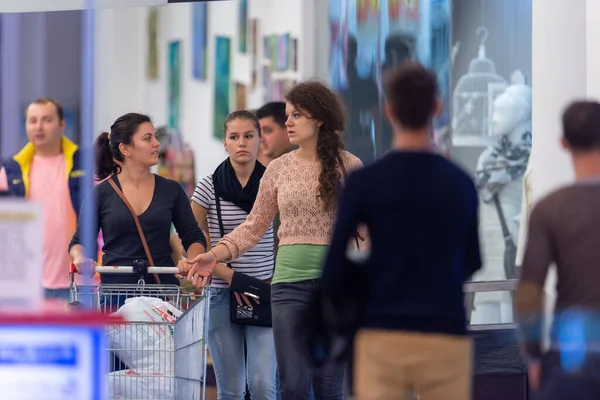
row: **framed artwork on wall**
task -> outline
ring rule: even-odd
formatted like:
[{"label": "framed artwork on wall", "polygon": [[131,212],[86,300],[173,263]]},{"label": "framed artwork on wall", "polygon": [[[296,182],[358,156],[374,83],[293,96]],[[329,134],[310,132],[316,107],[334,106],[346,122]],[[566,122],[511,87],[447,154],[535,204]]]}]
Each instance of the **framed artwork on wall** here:
[{"label": "framed artwork on wall", "polygon": [[192,73],[194,78],[200,80],[205,80],[207,76],[207,48],[208,26],[207,3],[192,3]]},{"label": "framed artwork on wall", "polygon": [[256,88],[258,81],[258,72],[259,46],[259,19],[252,19],[250,22],[250,34],[251,32],[250,41],[251,52],[252,84],[252,88]]},{"label": "framed artwork on wall", "polygon": [[148,79],[158,79],[159,75],[159,61],[158,38],[158,7],[153,7],[149,9],[147,25],[148,33],[148,49],[147,72]]},{"label": "framed artwork on wall", "polygon": [[238,110],[242,110],[247,108],[247,89],[246,85],[240,83],[236,83],[235,88],[236,86],[236,105],[235,109]]},{"label": "framed artwork on wall", "polygon": [[174,41],[169,43],[169,61],[168,112],[168,126],[175,129],[179,128],[181,93],[181,41]]},{"label": "framed artwork on wall", "polygon": [[239,53],[246,54],[248,45],[248,0],[239,0],[239,13],[238,15],[239,19],[238,23],[239,33],[238,49]]},{"label": "framed artwork on wall", "polygon": [[214,85],[214,117],[213,136],[221,141],[223,135],[222,131],[225,120],[229,113],[230,107],[231,75],[231,39],[227,37],[217,36],[215,39],[215,70]]}]

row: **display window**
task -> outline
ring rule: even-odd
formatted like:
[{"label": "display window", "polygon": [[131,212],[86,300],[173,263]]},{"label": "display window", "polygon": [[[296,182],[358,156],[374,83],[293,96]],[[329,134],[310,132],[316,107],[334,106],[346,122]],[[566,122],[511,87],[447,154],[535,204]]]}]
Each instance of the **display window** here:
[{"label": "display window", "polygon": [[485,267],[473,277],[473,282],[486,282],[486,285],[470,285],[466,303],[472,325],[513,323],[511,289],[517,277],[530,203],[530,188],[528,164],[531,150],[531,0],[487,1],[483,0],[329,0],[330,50],[329,82],[340,94],[349,112],[349,119],[345,139],[347,149],[368,163],[391,149],[392,131],[383,114],[382,78],[386,70],[407,60],[416,60],[428,66],[437,74],[445,111],[435,120],[432,134],[440,151],[471,173],[480,194],[480,236]]}]

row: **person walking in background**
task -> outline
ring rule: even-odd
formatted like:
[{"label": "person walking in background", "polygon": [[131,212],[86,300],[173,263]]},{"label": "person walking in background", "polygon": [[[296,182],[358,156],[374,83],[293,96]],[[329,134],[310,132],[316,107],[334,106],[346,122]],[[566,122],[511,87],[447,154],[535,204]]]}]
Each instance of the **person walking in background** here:
[{"label": "person walking in background", "polygon": [[[600,399],[600,292],[597,281],[600,237],[600,145],[600,103],[591,101],[576,101],[565,110],[562,118],[563,134],[562,145],[570,152],[575,172],[575,183],[557,190],[543,198],[533,207],[529,221],[528,238],[523,259],[521,274],[515,298],[515,312],[524,337],[524,350],[529,366],[529,381],[532,389],[539,391],[539,400]],[[548,351],[544,354],[541,349],[543,325],[544,288],[549,268],[554,263],[557,269],[556,298]]]},{"label": "person walking in background", "polygon": [[[66,126],[63,108],[57,101],[46,98],[40,98],[31,103],[26,110],[25,125],[28,141],[27,145],[11,158],[0,162],[0,191],[8,191],[12,196],[24,198],[40,203],[43,208],[43,228],[42,285],[45,291],[45,297],[68,301],[70,297],[69,284],[69,270],[70,260],[66,248],[75,229],[80,206],[81,193],[80,189],[85,172],[80,165],[80,153],[77,145],[64,136]],[[17,134],[17,132],[6,132],[6,134]]]},{"label": "person walking in background", "polygon": [[[255,300],[237,292],[232,299],[230,285],[234,272],[244,274],[262,281],[271,281],[274,269],[273,230],[270,226],[264,235],[253,248],[228,266],[219,263],[215,268],[210,295],[210,318],[208,343],[217,382],[218,398],[222,400],[238,400],[243,398],[247,383],[252,399],[275,400],[277,393],[276,381],[277,367],[272,327],[267,327],[236,324],[231,321],[231,302],[236,301],[239,306],[254,306]],[[192,198],[192,208],[199,226],[210,235],[208,242],[216,245],[222,238],[222,233],[229,233],[245,221],[254,204],[265,169],[256,159],[261,139],[261,130],[258,119],[251,111],[240,110],[232,113],[225,119],[224,134],[224,145],[229,157],[218,166],[214,173],[200,180]]]},{"label": "person walking in background", "polygon": [[[153,266],[175,266],[170,241],[171,223],[175,226],[189,257],[194,257],[206,250],[206,239],[195,220],[186,194],[182,186],[177,182],[151,173],[150,168],[158,163],[159,144],[155,128],[148,116],[131,112],[117,119],[111,127],[110,133],[104,132],[97,138],[95,143],[96,179],[102,182],[94,187],[96,224],[95,235],[101,230],[104,238],[102,265],[131,266],[135,260],[146,260]],[[79,225],[68,246],[71,259],[79,273],[85,272],[85,265],[96,263],[89,258],[82,244],[81,217]],[[139,276],[124,274],[101,274],[101,284],[137,284]],[[149,276],[143,277],[146,282],[179,285],[179,279],[172,275]],[[117,308],[125,302],[124,295],[110,299],[109,308]],[[137,228],[132,212],[137,216],[149,250],[148,254]],[[180,262],[176,264],[184,274],[189,270],[189,262]],[[206,276],[198,286],[204,286],[207,281]],[[130,204],[131,211],[124,199]]]},{"label": "person walking in background", "polygon": [[218,263],[235,260],[252,248],[264,237],[278,209],[281,215],[280,241],[271,296],[276,354],[280,380],[280,395],[282,400],[307,400],[313,388],[315,399],[342,400],[345,370],[343,366],[327,375],[314,370],[306,338],[302,334],[310,302],[321,275],[322,265],[330,240],[336,211],[336,200],[344,172],[354,170],[362,166],[359,159],[343,150],[339,133],[344,131],[344,117],[339,99],[328,87],[318,82],[308,81],[296,85],[286,97],[287,130],[291,144],[298,145],[299,149],[283,155],[270,163],[262,179],[254,207],[245,222],[223,238],[208,254],[199,256],[190,261],[196,263],[189,272],[189,279],[197,280],[213,270]]},{"label": "person walking in background", "polygon": [[290,151],[298,147],[290,143],[285,123],[287,118],[285,111],[286,106],[284,102],[271,102],[264,105],[256,111],[256,116],[259,120],[261,128],[261,148],[259,152],[262,156],[258,159],[265,167],[273,160]]},{"label": "person walking in background", "polygon": [[[404,400],[410,392],[418,392],[420,400],[467,400],[471,398],[471,378],[472,348],[467,333],[463,291],[463,284],[481,265],[478,231],[478,195],[473,181],[466,172],[436,152],[431,139],[432,120],[441,107],[437,97],[438,89],[435,74],[418,64],[409,63],[388,72],[385,81],[385,112],[394,130],[394,150],[382,158],[349,176],[343,192],[331,245],[324,266],[321,289],[323,296],[342,293],[344,298],[336,301],[356,302],[357,295],[362,306],[357,325],[354,350],[355,392],[357,400]],[[370,254],[366,261],[348,259],[347,247],[360,224],[366,224],[371,240]],[[350,272],[362,270],[362,280]]]}]

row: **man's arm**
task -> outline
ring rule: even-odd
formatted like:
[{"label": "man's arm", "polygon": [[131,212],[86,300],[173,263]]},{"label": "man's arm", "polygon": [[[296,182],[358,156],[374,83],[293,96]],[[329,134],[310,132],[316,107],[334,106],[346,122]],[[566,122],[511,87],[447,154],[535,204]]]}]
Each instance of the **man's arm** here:
[{"label": "man's arm", "polygon": [[521,276],[515,297],[515,314],[523,336],[525,351],[528,358],[534,361],[541,357],[542,322],[543,316],[543,290],[549,267],[555,260],[555,245],[550,227],[548,216],[543,207],[543,202],[533,209],[529,223],[528,236],[522,267]]}]

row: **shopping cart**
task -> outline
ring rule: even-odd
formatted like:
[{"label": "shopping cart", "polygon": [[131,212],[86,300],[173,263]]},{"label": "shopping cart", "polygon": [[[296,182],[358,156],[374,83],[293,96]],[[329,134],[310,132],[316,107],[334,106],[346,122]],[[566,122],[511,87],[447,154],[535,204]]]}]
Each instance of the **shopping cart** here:
[{"label": "shopping cart", "polygon": [[[122,325],[107,326],[109,336],[107,354],[109,368],[107,396],[108,400],[140,400],[144,399],[161,400],[205,400],[206,394],[207,341],[209,305],[208,296],[209,287],[204,288],[201,293],[187,293],[176,285],[165,285],[147,284],[142,277],[148,274],[179,274],[177,267],[149,267],[143,262],[126,267],[114,266],[96,266],[95,272],[101,274],[134,274],[139,278],[137,284],[119,284],[77,285],[75,281],[75,266],[71,265],[70,276],[71,306],[92,308],[103,313],[113,313],[128,299],[143,297],[161,299],[184,313],[178,318],[163,316],[167,322],[129,321]],[[139,343],[147,338],[161,336],[167,339],[154,342],[152,348],[139,348]],[[124,364],[119,356],[124,354],[129,359],[136,359],[135,368]],[[119,338],[127,338],[126,342],[111,340],[117,333]]]}]

